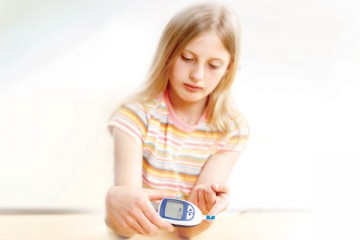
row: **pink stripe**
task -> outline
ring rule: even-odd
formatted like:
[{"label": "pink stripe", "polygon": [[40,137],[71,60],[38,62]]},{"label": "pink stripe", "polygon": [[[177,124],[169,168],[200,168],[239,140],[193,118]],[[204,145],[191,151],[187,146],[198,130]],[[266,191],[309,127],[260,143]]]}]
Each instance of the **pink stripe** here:
[{"label": "pink stripe", "polygon": [[[162,143],[163,143],[167,142],[172,144],[174,146],[181,146],[184,144],[181,140],[179,141],[173,138],[167,138],[163,137],[163,133],[162,136],[158,136],[158,133],[152,131],[148,131],[148,133],[147,135],[163,141]],[[197,140],[195,140],[199,138],[188,138],[187,141],[188,143],[186,144],[191,144],[191,146],[201,147],[205,149],[204,150],[208,149],[211,146],[221,146],[221,144],[217,143],[216,142],[216,141],[209,142],[208,140],[206,143],[206,145],[201,143],[197,143]]]},{"label": "pink stripe", "polygon": [[172,190],[172,191],[176,190],[178,191],[180,190],[186,192],[190,192],[192,188],[190,187],[184,187],[180,186],[177,184],[162,184],[150,182],[149,179],[146,178],[146,176],[143,176],[143,182],[144,182],[148,185],[154,187],[166,188]]},{"label": "pink stripe", "polygon": [[139,132],[140,131],[127,122],[120,119],[115,118],[114,121],[114,126],[119,127],[121,126],[125,128],[135,135],[143,142],[143,138]]},{"label": "pink stripe", "polygon": [[196,167],[200,168],[204,165],[205,161],[197,161],[197,159],[193,161],[190,162],[186,161],[177,161],[175,162],[171,159],[164,157],[163,157],[156,155],[156,152],[155,152],[150,149],[147,148],[143,150],[145,150],[151,153],[151,156],[155,158],[160,162],[164,162],[162,163],[169,162],[173,162],[177,164],[181,164],[182,162],[182,166],[187,167]]}]

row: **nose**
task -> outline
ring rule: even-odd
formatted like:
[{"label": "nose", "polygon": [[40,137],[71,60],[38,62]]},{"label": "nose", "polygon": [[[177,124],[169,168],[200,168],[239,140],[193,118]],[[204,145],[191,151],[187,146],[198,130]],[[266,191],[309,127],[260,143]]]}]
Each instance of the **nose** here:
[{"label": "nose", "polygon": [[200,64],[196,64],[191,70],[190,75],[190,79],[195,82],[197,82],[203,79],[204,75],[204,67]]}]

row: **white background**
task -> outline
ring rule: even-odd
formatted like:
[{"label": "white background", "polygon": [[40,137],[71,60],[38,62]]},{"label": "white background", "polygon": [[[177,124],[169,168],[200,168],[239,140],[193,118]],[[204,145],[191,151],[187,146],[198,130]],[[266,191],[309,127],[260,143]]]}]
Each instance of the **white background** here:
[{"label": "white background", "polygon": [[[106,129],[106,122],[120,101],[143,82],[163,27],[175,12],[194,1],[149,1],[89,0],[85,1],[0,0],[0,208],[72,208],[103,209],[104,195],[112,180],[112,140]],[[226,1],[240,16],[242,28],[242,47],[241,66],[234,89],[237,101],[251,128],[251,138],[230,179],[232,189],[231,210],[261,209],[356,210],[360,198],[358,194],[360,148],[360,117],[358,104],[360,100],[360,4],[349,0],[257,0]]]}]

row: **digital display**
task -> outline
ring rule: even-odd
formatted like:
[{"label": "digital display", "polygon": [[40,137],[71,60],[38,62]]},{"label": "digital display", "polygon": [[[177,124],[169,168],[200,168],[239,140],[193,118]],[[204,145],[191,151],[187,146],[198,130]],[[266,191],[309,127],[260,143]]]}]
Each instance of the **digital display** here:
[{"label": "digital display", "polygon": [[165,217],[177,219],[181,219],[183,214],[184,205],[181,202],[173,201],[168,200],[165,209]]}]

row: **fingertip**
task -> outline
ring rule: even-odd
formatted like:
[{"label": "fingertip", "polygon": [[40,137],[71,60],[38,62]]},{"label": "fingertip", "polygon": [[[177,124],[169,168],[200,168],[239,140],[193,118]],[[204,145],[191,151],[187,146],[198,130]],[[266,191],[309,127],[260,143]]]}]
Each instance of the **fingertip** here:
[{"label": "fingertip", "polygon": [[173,225],[167,222],[166,223],[166,227],[165,225],[163,229],[169,231],[169,232],[173,232],[174,230],[174,229]]},{"label": "fingertip", "polygon": [[215,216],[215,217],[221,212],[222,212],[223,207],[221,205],[217,204],[215,204],[211,210],[210,208],[210,211],[206,214],[209,216]]},{"label": "fingertip", "polygon": [[176,193],[168,192],[162,192],[163,194],[162,193],[163,197],[164,198],[176,198],[177,197]]},{"label": "fingertip", "polygon": [[[218,214],[214,212],[209,211],[211,212],[209,212],[205,215],[212,216],[216,216]],[[208,220],[207,219],[207,221],[208,221]]]},{"label": "fingertip", "polygon": [[213,183],[211,186],[213,189],[215,191],[219,189],[219,184],[217,183]]},{"label": "fingertip", "polygon": [[199,184],[195,186],[195,190],[201,190],[205,188],[205,185],[203,184]]},{"label": "fingertip", "polygon": [[168,198],[175,198],[178,196],[175,194],[169,194],[164,197]]}]

